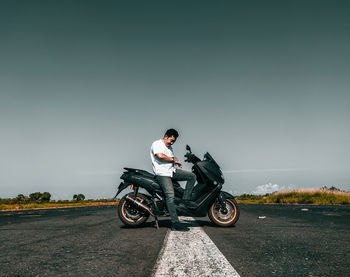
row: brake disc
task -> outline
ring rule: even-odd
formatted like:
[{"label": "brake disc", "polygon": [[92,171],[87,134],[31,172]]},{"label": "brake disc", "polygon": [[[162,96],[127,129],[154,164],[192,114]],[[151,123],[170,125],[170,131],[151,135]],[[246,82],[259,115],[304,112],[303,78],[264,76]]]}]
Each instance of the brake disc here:
[{"label": "brake disc", "polygon": [[226,204],[227,213],[223,213],[221,208],[219,208],[219,211],[218,209],[217,214],[218,218],[223,219],[221,220],[226,220],[230,219],[230,218],[232,214],[232,207],[230,205]]},{"label": "brake disc", "polygon": [[130,218],[134,220],[136,220],[140,218],[141,216],[140,211],[134,208],[129,206],[125,210],[126,215]]}]

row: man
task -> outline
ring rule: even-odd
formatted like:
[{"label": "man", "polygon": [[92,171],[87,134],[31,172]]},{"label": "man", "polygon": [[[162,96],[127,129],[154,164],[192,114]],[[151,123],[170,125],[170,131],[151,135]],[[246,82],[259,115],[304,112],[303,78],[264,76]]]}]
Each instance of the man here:
[{"label": "man", "polygon": [[174,167],[177,166],[182,167],[181,163],[174,155],[172,147],[178,136],[178,132],[174,129],[168,129],[163,138],[153,142],[150,153],[154,172],[156,176],[157,181],[163,189],[167,206],[171,219],[172,225],[171,230],[190,230],[187,228],[182,226],[179,222],[174,201],[175,195],[172,180],[173,179],[177,181],[187,181],[182,201],[188,208],[197,208],[197,204],[190,199],[191,195],[196,179],[196,175],[191,172]]}]

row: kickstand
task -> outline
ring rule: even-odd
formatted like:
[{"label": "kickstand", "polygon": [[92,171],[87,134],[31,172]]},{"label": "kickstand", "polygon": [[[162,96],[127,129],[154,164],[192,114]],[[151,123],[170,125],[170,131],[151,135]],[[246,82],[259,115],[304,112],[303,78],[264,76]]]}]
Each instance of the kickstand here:
[{"label": "kickstand", "polygon": [[155,225],[156,229],[159,229],[158,219],[156,215],[155,217]]}]

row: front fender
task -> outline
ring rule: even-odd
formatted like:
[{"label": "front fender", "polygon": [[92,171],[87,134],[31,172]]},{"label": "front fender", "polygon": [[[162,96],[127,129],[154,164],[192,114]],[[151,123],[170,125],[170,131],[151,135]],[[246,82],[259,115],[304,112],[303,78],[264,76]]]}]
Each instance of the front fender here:
[{"label": "front fender", "polygon": [[235,197],[231,194],[227,192],[223,191],[220,192],[220,193],[225,200],[228,198],[230,199],[234,199]]},{"label": "front fender", "polygon": [[227,192],[223,191],[222,191],[219,193],[218,200],[222,208],[225,212],[227,212],[226,205],[226,199],[234,199],[234,196]]}]

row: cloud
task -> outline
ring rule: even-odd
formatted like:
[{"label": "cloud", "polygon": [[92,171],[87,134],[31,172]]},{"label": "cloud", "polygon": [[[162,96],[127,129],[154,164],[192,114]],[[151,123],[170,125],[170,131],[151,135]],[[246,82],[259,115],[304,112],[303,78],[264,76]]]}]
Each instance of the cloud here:
[{"label": "cloud", "polygon": [[253,192],[253,194],[257,194],[261,195],[274,192],[277,191],[284,190],[289,189],[287,190],[294,189],[295,187],[295,186],[291,184],[288,186],[287,187],[283,185],[274,184],[270,183],[266,183],[268,184],[262,185],[257,186]]}]

